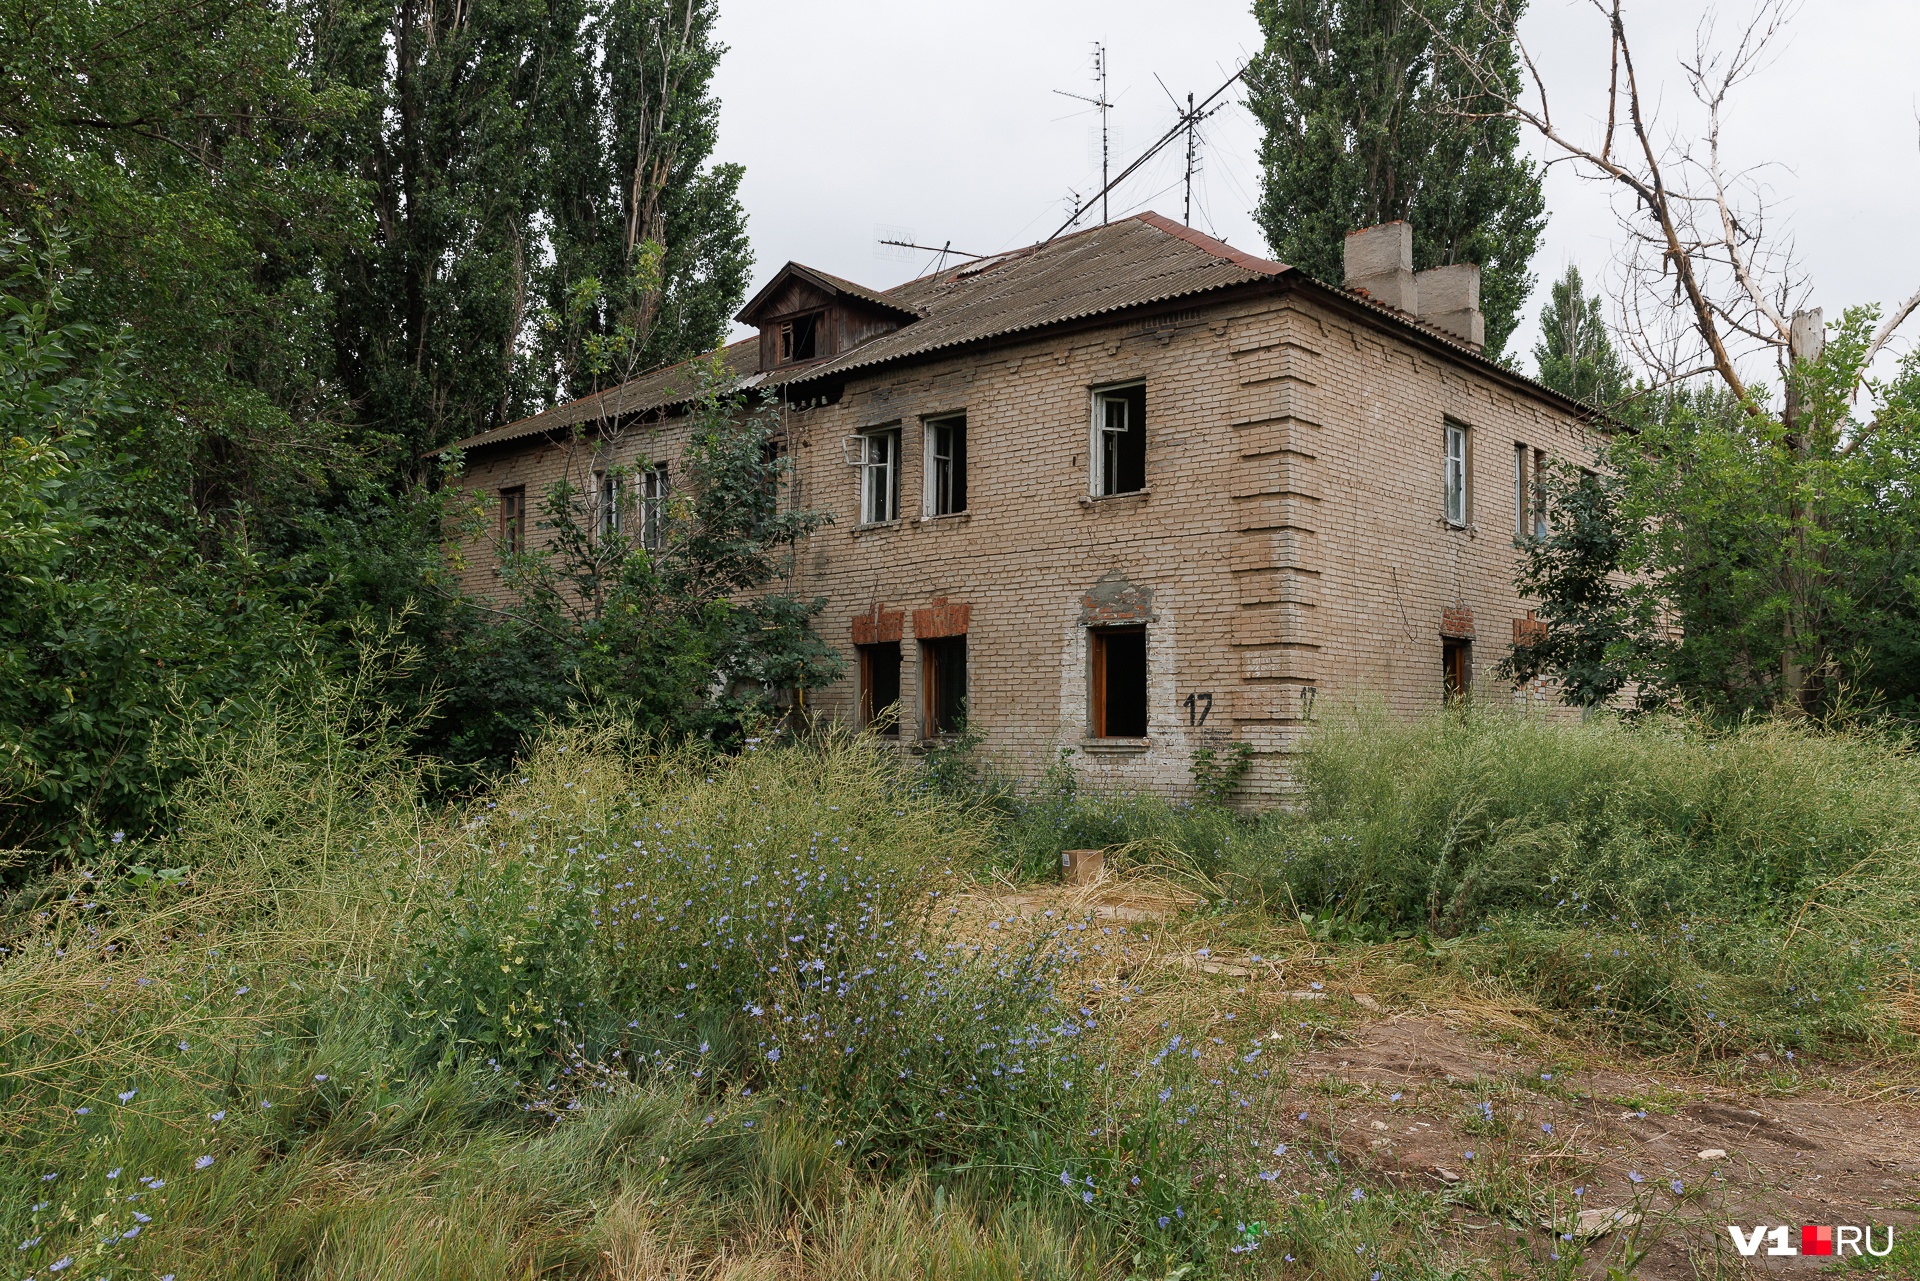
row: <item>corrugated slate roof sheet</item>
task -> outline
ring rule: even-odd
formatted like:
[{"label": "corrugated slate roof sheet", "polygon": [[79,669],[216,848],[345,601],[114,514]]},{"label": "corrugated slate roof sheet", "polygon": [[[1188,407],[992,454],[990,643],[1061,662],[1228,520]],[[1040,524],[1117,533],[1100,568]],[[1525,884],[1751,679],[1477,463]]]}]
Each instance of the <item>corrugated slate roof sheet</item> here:
[{"label": "corrugated slate roof sheet", "polygon": [[[1294,269],[1250,255],[1156,214],[1148,213],[941,272],[878,293],[812,268],[795,267],[856,295],[919,315],[919,319],[830,358],[763,374],[758,371],[759,339],[755,336],[722,348],[719,356],[732,375],[731,389],[807,382],[976,342],[1282,276]],[[702,357],[457,443],[468,450],[685,401],[697,385],[695,368],[709,358]],[[1479,362],[1485,359],[1450,337],[1356,295],[1333,291],[1370,312],[1416,328]]]}]

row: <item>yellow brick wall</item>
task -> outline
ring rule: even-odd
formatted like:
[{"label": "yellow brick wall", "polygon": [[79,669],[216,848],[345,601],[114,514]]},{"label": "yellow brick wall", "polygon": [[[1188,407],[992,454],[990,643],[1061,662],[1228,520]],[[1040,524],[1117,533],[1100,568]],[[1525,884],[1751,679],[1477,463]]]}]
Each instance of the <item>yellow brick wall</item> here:
[{"label": "yellow brick wall", "polygon": [[[1066,751],[1090,782],[1181,792],[1191,787],[1191,751],[1245,741],[1256,753],[1246,792],[1255,797],[1285,793],[1288,755],[1308,730],[1305,717],[1369,698],[1409,715],[1441,702],[1441,611],[1471,611],[1476,675],[1485,676],[1510,647],[1513,621],[1528,608],[1514,590],[1513,446],[1519,441],[1566,461],[1589,462],[1592,439],[1581,425],[1471,369],[1297,296],[1231,302],[1064,337],[1042,338],[850,380],[837,404],[787,412],[798,502],[831,511],[835,520],[800,548],[792,590],[829,599],[818,629],[849,658],[847,679],[812,695],[816,710],[851,720],[857,709],[851,621],[876,606],[906,612],[902,690],[906,745],[918,738],[920,691],[912,612],[941,599],[968,606],[969,716],[994,758],[1030,778]],[[1087,596],[1129,591],[1128,601],[1148,600],[1149,738],[1144,750],[1089,742]],[[1147,493],[1088,498],[1092,388],[1144,379],[1147,385]],[[963,410],[968,417],[968,512],[951,518],[922,516],[922,420]],[[900,521],[860,527],[857,472],[846,464],[845,437],[893,422],[903,427]],[[461,483],[485,490],[524,482],[530,497],[578,462],[554,447],[473,459]],[[1442,519],[1443,421],[1470,428],[1470,524],[1454,529]],[[668,426],[615,441],[610,455],[623,463],[637,450],[673,463],[685,445]],[[486,549],[473,549],[470,589],[490,592]]]}]

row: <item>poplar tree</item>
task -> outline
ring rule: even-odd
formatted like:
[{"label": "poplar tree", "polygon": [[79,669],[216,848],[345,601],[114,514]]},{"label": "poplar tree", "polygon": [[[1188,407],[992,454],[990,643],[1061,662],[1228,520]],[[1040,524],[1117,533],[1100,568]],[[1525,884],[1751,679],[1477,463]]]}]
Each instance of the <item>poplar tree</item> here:
[{"label": "poplar tree", "polygon": [[1621,412],[1632,390],[1630,374],[1608,337],[1599,295],[1588,295],[1577,267],[1569,264],[1561,279],[1550,286],[1550,298],[1540,313],[1541,337],[1534,349],[1539,381],[1556,391],[1614,414]]},{"label": "poplar tree", "polygon": [[1439,58],[1436,31],[1448,46],[1476,51],[1475,75],[1491,67],[1518,83],[1513,27],[1521,5],[1504,5],[1492,14],[1472,0],[1256,0],[1254,10],[1266,42],[1248,70],[1249,107],[1264,126],[1262,194],[1255,215],[1275,256],[1324,281],[1340,281],[1345,232],[1399,219],[1412,223],[1415,269],[1472,261],[1481,266],[1487,354],[1498,359],[1534,281],[1527,269],[1545,222],[1540,170],[1518,150],[1518,126],[1511,121],[1476,117],[1502,109],[1452,58]]}]

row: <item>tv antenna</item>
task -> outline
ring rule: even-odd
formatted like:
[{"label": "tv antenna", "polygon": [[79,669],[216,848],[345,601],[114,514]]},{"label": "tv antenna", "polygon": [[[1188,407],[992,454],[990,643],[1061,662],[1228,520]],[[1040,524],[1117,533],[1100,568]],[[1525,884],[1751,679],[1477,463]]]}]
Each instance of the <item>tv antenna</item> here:
[{"label": "tv antenna", "polygon": [[950,240],[940,247],[919,244],[907,239],[895,239],[881,238],[878,243],[906,249],[930,252],[940,255],[935,271],[943,269],[945,257],[950,256],[977,260],[987,256],[974,253],[952,250]]},{"label": "tv antenna", "polygon": [[1220,103],[1204,111],[1195,110],[1194,93],[1188,92],[1186,106],[1183,112],[1177,99],[1156,73],[1155,78],[1180,114],[1186,135],[1186,156],[1183,224],[1192,226],[1192,187],[1200,140],[1197,134],[1197,126],[1208,117],[1223,109],[1228,104]]},{"label": "tv antenna", "polygon": [[1113,105],[1108,96],[1107,62],[1103,43],[1095,42],[1093,46],[1093,77],[1098,86],[1098,95],[1092,97],[1056,90],[1056,94],[1089,103],[1099,110],[1101,118],[1101,159],[1103,188],[1100,194],[1103,226],[1108,220],[1107,192],[1111,185],[1108,181],[1109,163],[1109,114]]},{"label": "tv antenna", "polygon": [[[1107,198],[1110,191],[1138,170],[1175,139],[1192,129],[1216,109],[1215,102],[1243,77],[1247,68],[1245,64],[1197,106],[1182,113],[1180,120],[1129,165],[1104,185],[1099,195],[1102,205],[1104,223]],[[1050,242],[1079,221],[1087,209],[1077,202],[1073,214],[1042,243]]]}]

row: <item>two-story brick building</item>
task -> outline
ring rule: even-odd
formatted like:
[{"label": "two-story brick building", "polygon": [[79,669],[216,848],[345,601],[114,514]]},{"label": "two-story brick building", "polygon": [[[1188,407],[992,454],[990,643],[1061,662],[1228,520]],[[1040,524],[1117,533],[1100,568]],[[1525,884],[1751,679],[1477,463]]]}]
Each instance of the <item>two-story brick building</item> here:
[{"label": "two-story brick building", "polygon": [[[844,681],[808,695],[813,708],[850,722],[890,724],[904,746],[950,730],[963,713],[999,760],[1033,774],[1067,751],[1075,768],[1113,784],[1178,790],[1191,785],[1191,752],[1241,741],[1255,753],[1247,794],[1275,795],[1314,707],[1371,695],[1408,714],[1437,705],[1504,654],[1529,617],[1512,584],[1517,542],[1537,518],[1534,483],[1547,459],[1585,461],[1593,443],[1587,410],[1481,355],[1477,267],[1411,271],[1410,229],[1398,222],[1349,236],[1345,286],[1338,289],[1149,213],[877,291],[791,263],[739,315],[757,334],[717,353],[738,387],[779,404],[798,502],[834,514],[798,551],[791,590],[830,601],[819,625],[850,660]],[[658,505],[674,484],[693,373],[682,365],[462,442],[465,484],[497,506],[497,542],[529,537],[528,498],[570,470],[582,487],[615,483],[588,476],[646,461],[636,480],[643,541],[659,538]],[[497,591],[491,546],[469,548],[469,588]]]}]

